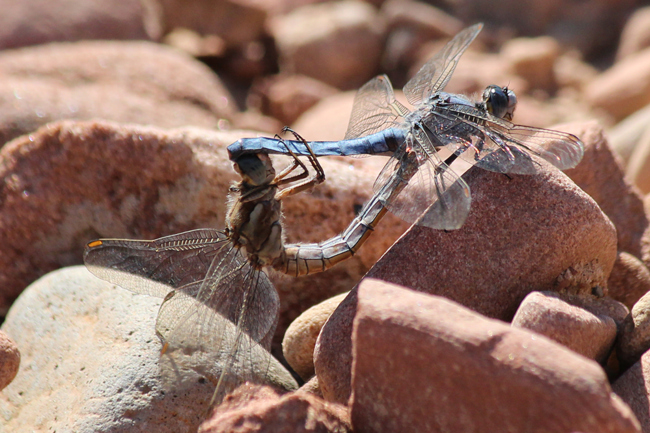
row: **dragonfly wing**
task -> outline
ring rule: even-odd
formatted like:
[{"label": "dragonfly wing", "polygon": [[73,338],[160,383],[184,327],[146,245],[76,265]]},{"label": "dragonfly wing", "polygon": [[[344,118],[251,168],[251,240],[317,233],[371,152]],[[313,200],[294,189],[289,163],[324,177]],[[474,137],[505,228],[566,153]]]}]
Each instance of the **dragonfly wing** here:
[{"label": "dragonfly wing", "polygon": [[360,88],[355,96],[352,112],[345,138],[346,139],[356,138],[366,136],[385,129],[399,125],[402,117],[410,111],[396,100],[394,94],[392,85],[389,79],[385,74],[372,79]]},{"label": "dragonfly wing", "polygon": [[238,250],[231,245],[226,254],[216,257],[195,296],[188,295],[188,291],[177,291],[170,293],[161,306],[156,325],[156,330],[164,344],[160,365],[163,383],[176,389],[194,386],[197,378],[204,378],[213,383],[221,397],[246,380],[264,382],[271,362],[270,345],[277,320],[279,308],[279,298],[272,284],[264,272],[253,267]]},{"label": "dragonfly wing", "polygon": [[412,79],[407,82],[403,89],[405,95],[409,103],[416,107],[425,100],[432,94],[443,89],[450,79],[463,53],[477,36],[483,27],[482,22],[469,27],[460,32],[450,41],[446,44],[444,48],[425,64]]},{"label": "dragonfly wing", "polygon": [[[534,155],[548,162],[557,168],[563,170],[575,167],[581,160],[584,154],[584,145],[578,137],[564,132],[532,127],[506,124],[505,127],[494,126],[490,128],[494,142],[500,140],[511,149],[516,149],[520,152],[529,155]],[[537,171],[529,171],[530,165],[514,163],[510,173],[530,174]]]},{"label": "dragonfly wing", "polygon": [[584,146],[578,138],[568,133],[525,126],[515,125],[505,120],[498,118],[475,107],[464,105],[452,105],[428,118],[424,122],[432,133],[436,146],[444,146],[455,152],[468,162],[481,168],[500,173],[531,174],[538,173],[541,165],[533,156],[543,159],[560,169],[572,168],[583,158]]},{"label": "dragonfly wing", "polygon": [[84,258],[85,265],[93,274],[100,278],[137,293],[160,297],[164,297],[173,288],[187,287],[191,290],[192,284],[203,279],[213,259],[227,243],[226,235],[218,230],[208,229],[198,229],[149,241],[145,240],[103,239],[91,242],[85,247]]},{"label": "dragonfly wing", "polygon": [[417,147],[410,150],[400,150],[388,162],[382,170],[375,183],[374,188],[375,193],[380,195],[382,203],[393,213],[408,222],[436,229],[452,230],[460,228],[467,218],[471,202],[471,198],[468,185],[450,169],[448,165],[442,161],[435,155],[417,154]]}]

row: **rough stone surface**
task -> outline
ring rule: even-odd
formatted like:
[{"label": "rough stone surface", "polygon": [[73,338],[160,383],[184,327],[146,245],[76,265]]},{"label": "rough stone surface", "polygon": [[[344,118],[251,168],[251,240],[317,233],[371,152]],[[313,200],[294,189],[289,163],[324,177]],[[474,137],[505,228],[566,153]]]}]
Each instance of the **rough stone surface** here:
[{"label": "rough stone surface", "polygon": [[275,38],[280,56],[280,67],[281,71],[306,75],[342,89],[351,89],[359,87],[378,72],[386,24],[375,8],[367,3],[354,0],[303,6],[285,15],[276,17],[270,21],[271,32]]},{"label": "rough stone surface", "polygon": [[616,120],[620,120],[650,103],[650,49],[646,48],[632,55],[625,57],[593,80],[585,90],[585,97],[591,105],[612,115]]},{"label": "rough stone surface", "polygon": [[621,33],[620,40],[616,56],[619,60],[634,54],[650,46],[650,7],[641,7],[632,14],[627,21]]},{"label": "rough stone surface", "polygon": [[[155,128],[100,122],[79,122],[68,121],[49,125],[28,137],[21,137],[0,150],[0,176],[3,180],[0,209],[0,234],[4,247],[0,253],[0,305],[6,308],[25,286],[44,273],[62,266],[81,263],[84,243],[98,237],[117,237],[149,239],[202,227],[223,227],[228,189],[232,181],[238,179],[227,157],[226,146],[243,136],[256,135],[245,131],[219,132],[195,129],[163,130]],[[371,157],[343,162],[321,159],[328,181],[311,192],[297,195],[283,201],[287,242],[314,242],[323,241],[343,231],[354,217],[355,208],[363,204],[369,195],[377,170]],[[293,279],[273,272],[271,277],[282,298],[282,312],[278,329],[278,336],[302,312],[313,305],[351,288],[405,229],[407,225],[389,214],[357,255],[322,274]],[[287,159],[277,159],[276,168],[287,165]]]},{"label": "rough stone surface", "polygon": [[[472,168],[466,177],[472,192],[472,204],[469,216],[461,229],[450,232],[436,231],[414,225],[377,263],[366,275],[428,293],[444,296],[489,317],[510,320],[524,297],[532,291],[550,291],[583,294],[604,288],[616,256],[616,234],[613,225],[591,198],[559,171],[553,170],[532,176],[503,175]],[[350,337],[356,302],[356,293],[354,289],[332,315],[321,331],[315,350],[315,368],[325,398],[344,403],[349,395],[351,354]]]},{"label": "rough stone surface", "polygon": [[300,433],[304,432],[325,433],[344,433],[351,432],[348,409],[343,406],[325,401],[311,394],[298,392],[286,394],[281,396],[269,387],[245,384],[236,390],[216,409],[211,418],[204,422],[198,431],[202,433],[228,433],[233,432],[244,433],[249,432]]},{"label": "rough stone surface", "polygon": [[650,292],[639,299],[632,308],[630,313],[625,320],[621,329],[617,346],[617,353],[620,361],[624,367],[634,364],[650,347]]},{"label": "rough stone surface", "polygon": [[353,327],[353,377],[350,404],[354,431],[381,432],[433,431],[518,432],[529,430],[532,426],[538,432],[639,432],[639,425],[628,407],[613,394],[603,371],[598,364],[574,353],[540,335],[512,327],[499,321],[488,319],[444,298],[426,295],[367,278],[358,288],[358,308]]},{"label": "rough stone surface", "polygon": [[603,363],[608,356],[616,337],[617,327],[613,319],[607,316],[593,314],[564,300],[556,294],[551,292],[532,292],[524,299],[518,309],[512,321],[512,326],[527,329],[547,337],[588,358]]},{"label": "rough stone surface", "polygon": [[608,281],[608,288],[609,296],[621,302],[631,309],[638,300],[650,290],[650,270],[637,258],[625,252],[619,252]]},{"label": "rough stone surface", "polygon": [[[560,172],[554,170],[533,176],[509,176],[473,169],[465,176],[472,191],[472,206],[465,225],[459,230],[444,232],[413,226],[366,275],[428,293],[444,296],[489,317],[510,320],[524,297],[532,291],[553,291],[590,294],[594,287],[604,288],[616,256],[616,234],[613,226],[591,198]],[[315,350],[314,363],[324,397],[339,402],[345,402],[349,396],[350,336],[356,301],[354,289],[332,315],[321,331]]]},{"label": "rough stone surface", "polygon": [[650,352],[646,352],[640,359],[612,384],[612,389],[632,410],[640,423],[643,432],[650,431],[650,401],[648,397],[650,394]]},{"label": "rough stone surface", "polygon": [[108,39],[113,40],[136,39],[148,39],[157,40],[161,34],[160,18],[156,12],[156,2],[151,0],[115,0],[111,1],[101,0],[57,0],[53,1],[41,0],[19,1],[5,0],[0,3],[0,7],[3,12],[0,16],[0,49],[15,48],[30,45],[35,45],[59,41],[74,41],[88,39]]},{"label": "rough stone surface", "polygon": [[618,240],[618,250],[627,252],[637,257],[642,258],[642,250],[641,239],[648,227],[648,219],[643,207],[643,200],[637,188],[632,185],[626,178],[620,162],[609,146],[601,126],[594,122],[563,124],[553,128],[574,134],[581,138],[585,145],[585,154],[582,160],[575,169],[566,170],[566,174],[581,188],[594,199],[616,227]]},{"label": "rough stone surface", "polygon": [[[3,326],[5,332],[14,335],[23,355],[23,367],[17,377],[0,395],[0,410],[6,431],[30,431],[47,430],[86,432],[152,432],[194,432],[204,416],[214,388],[209,382],[196,382],[189,392],[163,391],[158,369],[161,344],[154,331],[155,320],[160,304],[160,298],[138,295],[99,280],[81,266],[59,270],[44,277],[30,286],[13,306]],[[274,377],[273,382],[295,385],[290,375],[276,360],[263,373]]]},{"label": "rough stone surface", "polygon": [[159,126],[168,128],[190,125],[200,127],[217,127],[221,118],[230,119],[236,110],[232,97],[215,74],[204,65],[179,51],[148,42],[87,41],[75,43],[59,43],[0,52],[0,145],[21,135],[31,133],[46,123],[62,119],[99,119]]},{"label": "rough stone surface", "polygon": [[514,175],[506,176],[473,168],[466,177],[472,192],[472,206],[465,224],[461,229],[449,232],[437,231],[415,226],[395,244],[369,272],[368,276],[402,284],[417,290],[445,296],[490,317],[509,320],[524,297],[532,291],[546,290],[579,294],[591,294],[596,287],[604,288],[616,257],[616,244],[614,227],[595,202],[562,173],[555,170],[532,176]]},{"label": "rough stone surface", "polygon": [[282,346],[285,359],[293,369],[299,375],[306,381],[314,375],[313,353],[317,338],[323,325],[340,303],[348,294],[347,292],[322,302],[314,306],[307,310],[291,323],[284,336]]},{"label": "rough stone surface", "polygon": [[0,330],[0,390],[4,389],[15,377],[18,372],[20,363],[21,356],[18,348],[15,342],[4,332]]}]

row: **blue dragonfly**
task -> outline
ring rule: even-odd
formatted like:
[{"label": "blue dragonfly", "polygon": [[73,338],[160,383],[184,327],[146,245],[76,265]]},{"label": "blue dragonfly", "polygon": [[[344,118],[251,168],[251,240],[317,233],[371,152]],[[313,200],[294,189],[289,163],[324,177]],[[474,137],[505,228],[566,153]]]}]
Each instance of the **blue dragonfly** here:
[{"label": "blue dragonfly", "polygon": [[[480,101],[475,101],[466,96],[443,92],[462,55],[484,26],[479,23],[460,32],[417,73],[402,89],[406,99],[415,108],[411,109],[396,100],[390,80],[384,75],[376,77],[361,87],[356,96],[344,141],[310,141],[310,147],[316,156],[389,154],[390,159],[376,179],[373,189],[385,207],[405,221],[436,229],[453,230],[462,226],[468,214],[471,202],[470,189],[460,175],[473,166],[500,173],[537,174],[543,165],[541,159],[562,170],[576,166],[584,154],[584,145],[576,136],[562,132],[511,123],[517,100],[512,90],[490,84],[484,91]],[[306,155],[308,150],[301,141],[280,141],[270,138],[242,138],[228,147],[230,159],[249,153],[287,153],[287,146],[297,155]]]}]

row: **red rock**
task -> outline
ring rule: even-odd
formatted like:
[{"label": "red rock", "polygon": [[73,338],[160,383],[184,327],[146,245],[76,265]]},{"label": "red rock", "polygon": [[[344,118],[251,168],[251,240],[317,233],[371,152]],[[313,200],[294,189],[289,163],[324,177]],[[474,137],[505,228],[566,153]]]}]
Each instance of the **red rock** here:
[{"label": "red rock", "polygon": [[623,252],[619,252],[608,281],[608,288],[609,296],[623,303],[631,309],[640,298],[650,290],[650,272],[646,266],[640,260],[628,253]]},{"label": "red rock", "polygon": [[1,8],[3,12],[0,16],[0,49],[14,48],[60,41],[75,41],[87,39],[106,39],[115,40],[144,39],[157,40],[162,34],[160,18],[156,13],[154,4],[137,0],[121,0],[117,1],[89,0],[82,1],[68,0],[47,1],[42,0],[20,1],[1,1]]},{"label": "red rock", "polygon": [[339,2],[303,6],[285,15],[274,17],[270,22],[271,32],[275,39],[280,56],[280,71],[301,74],[309,76],[341,89],[351,89],[359,87],[378,72],[385,29],[384,21],[374,7],[366,3],[351,0]]},{"label": "red rock", "polygon": [[264,35],[264,27],[267,16],[263,3],[235,0],[226,0],[217,2],[210,0],[160,0],[163,19],[168,30],[178,27],[187,28],[204,35],[216,35],[225,40],[227,44],[234,46],[241,45],[258,39]]},{"label": "red rock", "polygon": [[291,393],[281,396],[271,388],[263,386],[246,384],[236,390],[216,409],[211,418],[204,422],[199,429],[200,433],[237,432],[275,432],[279,433],[320,432],[351,432],[349,414],[346,407],[327,402],[313,395],[306,393]]},{"label": "red rock", "polygon": [[646,352],[638,362],[637,362],[612,384],[612,389],[620,398],[624,402],[631,408],[641,425],[642,431],[647,432],[650,428],[650,403],[648,399],[650,392],[650,352]]},{"label": "red rock", "polygon": [[617,351],[618,357],[624,367],[629,366],[638,361],[641,356],[650,349],[650,293],[647,293],[636,302],[627,318],[625,320],[621,329],[617,346]]},{"label": "red rock", "polygon": [[175,50],[156,44],[141,42],[99,42],[61,43],[0,52],[0,144],[24,134],[29,134],[48,122],[63,119],[102,119],[122,122],[146,124],[169,128],[189,125],[214,128],[222,118],[230,119],[236,110],[232,97],[215,74],[199,62]]},{"label": "red rock", "polygon": [[579,165],[575,169],[566,170],[566,174],[581,188],[595,200],[603,211],[616,226],[618,241],[618,250],[627,252],[637,257],[642,258],[642,237],[648,226],[648,219],[643,209],[643,202],[638,190],[632,185],[627,180],[620,162],[609,146],[601,126],[594,122],[559,125],[552,128],[575,134],[581,138],[585,145],[585,154]]},{"label": "red rock", "polygon": [[593,107],[604,111],[612,115],[615,119],[620,120],[640,109],[650,103],[650,49],[645,49],[623,59],[601,74],[589,84],[585,90],[585,98]]},{"label": "red rock", "polygon": [[255,107],[266,114],[275,118],[285,125],[290,125],[303,113],[323,99],[339,92],[335,88],[312,78],[300,75],[288,75],[280,74],[263,80],[252,88],[248,100],[248,105]]},{"label": "red rock", "polygon": [[355,431],[374,432],[466,431],[481,432],[521,432],[532,428],[541,432],[640,432],[638,421],[627,407],[613,394],[603,371],[598,364],[574,353],[537,334],[511,327],[499,321],[488,319],[444,298],[425,295],[367,278],[360,284],[358,308],[353,327],[353,368],[352,395],[350,401],[352,423]]},{"label": "red rock", "polygon": [[285,332],[282,344],[283,352],[285,359],[296,373],[306,381],[314,375],[313,353],[317,338],[323,325],[342,301],[349,294],[346,292],[326,300],[308,309],[292,322]]},{"label": "red rock", "polygon": [[[472,192],[472,206],[464,227],[451,232],[436,231],[414,225],[377,263],[366,275],[428,293],[444,296],[489,317],[510,320],[522,299],[531,291],[553,291],[571,293],[591,294],[593,288],[604,288],[616,256],[616,234],[613,226],[594,201],[564,175],[556,170],[533,176],[506,176],[473,168],[466,177]],[[315,350],[315,368],[323,394],[329,401],[346,402],[349,394],[351,352],[350,343],[351,326],[356,306],[356,297],[354,289],[332,315],[321,331]]]},{"label": "red rock", "polygon": [[555,39],[546,36],[535,38],[518,38],[510,40],[503,45],[500,53],[504,60],[510,64],[513,72],[527,81],[532,88],[545,90],[551,92],[555,89],[557,85],[555,79],[554,69],[555,63],[558,58],[560,49],[559,45]]},{"label": "red rock", "polygon": [[628,19],[621,33],[620,40],[616,56],[617,61],[634,54],[650,46],[650,7],[641,7],[635,11]]},{"label": "red rock", "polygon": [[0,329],[0,390],[4,389],[6,386],[12,382],[18,372],[20,363],[21,355],[15,342],[4,332]]},{"label": "red rock", "polygon": [[512,326],[527,329],[547,337],[588,358],[601,363],[605,361],[613,345],[616,335],[617,327],[613,319],[604,315],[596,315],[582,308],[572,305],[553,292],[532,292],[523,300],[512,321]]},{"label": "red rock", "polygon": [[[68,121],[49,125],[31,135],[16,139],[0,150],[1,201],[0,206],[0,237],[6,247],[0,251],[0,306],[6,308],[27,284],[45,272],[68,264],[81,263],[84,244],[95,237],[153,238],[199,227],[222,227],[225,218],[226,196],[231,182],[238,178],[228,160],[225,147],[243,136],[254,134],[241,131],[212,131],[196,129],[169,130],[104,122],[79,122]],[[288,242],[310,242],[323,241],[343,231],[354,217],[355,211],[369,196],[376,173],[372,157],[343,162],[330,159],[321,160],[329,181],[310,192],[283,200],[285,231]],[[388,216],[357,255],[324,273],[295,279],[273,273],[271,277],[282,298],[282,313],[276,335],[283,335],[285,329],[299,314],[316,303],[349,289],[407,227],[394,216]],[[281,168],[287,159],[278,159],[276,165]]]}]

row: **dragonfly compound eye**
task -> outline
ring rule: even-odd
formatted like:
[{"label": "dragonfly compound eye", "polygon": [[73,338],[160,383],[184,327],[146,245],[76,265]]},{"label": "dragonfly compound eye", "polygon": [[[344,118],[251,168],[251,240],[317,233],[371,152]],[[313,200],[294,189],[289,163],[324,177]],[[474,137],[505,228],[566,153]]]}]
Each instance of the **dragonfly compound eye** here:
[{"label": "dragonfly compound eye", "polygon": [[275,178],[275,171],[268,155],[261,153],[256,154],[245,154],[236,159],[233,164],[234,168],[246,183],[253,185],[261,185],[269,183]]},{"label": "dragonfly compound eye", "polygon": [[515,93],[506,87],[502,88],[495,85],[490,85],[483,91],[483,100],[488,111],[495,116],[507,120],[512,120],[517,101]]}]

